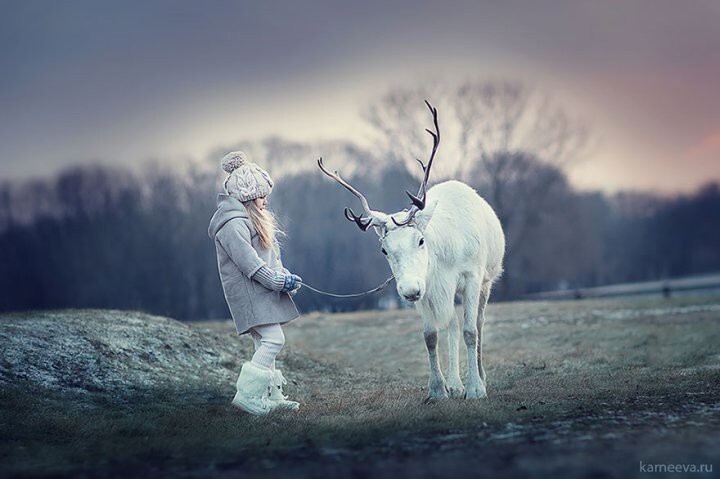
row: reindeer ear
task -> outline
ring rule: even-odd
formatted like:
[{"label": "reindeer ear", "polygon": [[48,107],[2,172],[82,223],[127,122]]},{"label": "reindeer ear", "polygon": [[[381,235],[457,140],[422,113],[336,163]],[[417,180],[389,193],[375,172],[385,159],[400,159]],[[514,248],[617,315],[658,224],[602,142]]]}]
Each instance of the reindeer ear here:
[{"label": "reindeer ear", "polygon": [[414,218],[413,217],[413,222],[418,229],[423,233],[433,215],[438,201],[434,201],[428,203],[423,210],[418,211]]}]

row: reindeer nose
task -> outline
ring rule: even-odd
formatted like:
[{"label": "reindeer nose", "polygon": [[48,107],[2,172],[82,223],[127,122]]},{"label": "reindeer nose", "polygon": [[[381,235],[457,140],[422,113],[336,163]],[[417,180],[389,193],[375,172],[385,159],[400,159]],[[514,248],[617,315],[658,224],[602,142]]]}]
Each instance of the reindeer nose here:
[{"label": "reindeer nose", "polygon": [[422,292],[421,288],[419,284],[412,284],[408,285],[403,285],[398,288],[398,293],[404,298],[408,301],[413,302],[418,300],[422,296]]},{"label": "reindeer nose", "polygon": [[414,302],[418,300],[420,297],[420,293],[418,290],[417,292],[410,294],[407,293],[403,294],[404,298],[408,301],[410,302]]},{"label": "reindeer nose", "polygon": [[408,281],[407,280],[399,284],[397,289],[399,294],[406,300],[412,302],[419,300],[422,295],[422,288],[421,284],[417,281],[412,280]]}]

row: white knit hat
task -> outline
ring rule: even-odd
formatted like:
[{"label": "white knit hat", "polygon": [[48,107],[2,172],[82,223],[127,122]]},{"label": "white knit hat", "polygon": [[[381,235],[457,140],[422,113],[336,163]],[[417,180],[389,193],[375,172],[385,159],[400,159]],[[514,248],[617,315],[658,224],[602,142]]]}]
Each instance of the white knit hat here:
[{"label": "white knit hat", "polygon": [[243,151],[233,151],[224,156],[221,162],[223,170],[230,173],[224,184],[225,189],[227,193],[242,202],[253,200],[257,198],[268,196],[271,192],[274,184],[269,174],[255,163],[250,162],[248,157]]}]

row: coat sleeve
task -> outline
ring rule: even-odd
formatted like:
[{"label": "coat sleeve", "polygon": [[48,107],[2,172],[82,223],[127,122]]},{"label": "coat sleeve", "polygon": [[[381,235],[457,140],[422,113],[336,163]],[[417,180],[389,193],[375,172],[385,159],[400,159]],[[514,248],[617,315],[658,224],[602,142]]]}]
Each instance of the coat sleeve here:
[{"label": "coat sleeve", "polygon": [[239,219],[229,221],[217,232],[216,237],[230,258],[247,277],[249,278],[263,266],[266,264],[264,260],[260,258],[251,244],[251,238],[249,230],[243,221]]}]

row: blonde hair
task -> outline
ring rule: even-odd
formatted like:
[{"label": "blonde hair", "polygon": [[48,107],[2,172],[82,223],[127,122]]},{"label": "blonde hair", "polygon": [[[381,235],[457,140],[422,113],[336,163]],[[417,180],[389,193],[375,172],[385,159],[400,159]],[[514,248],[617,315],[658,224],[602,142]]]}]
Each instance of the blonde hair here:
[{"label": "blonde hair", "polygon": [[256,205],[254,199],[253,200],[243,203],[258,234],[261,246],[266,249],[276,248],[276,253],[278,253],[276,241],[279,237],[285,236],[285,234],[279,226],[275,217],[268,209],[260,210]]}]

